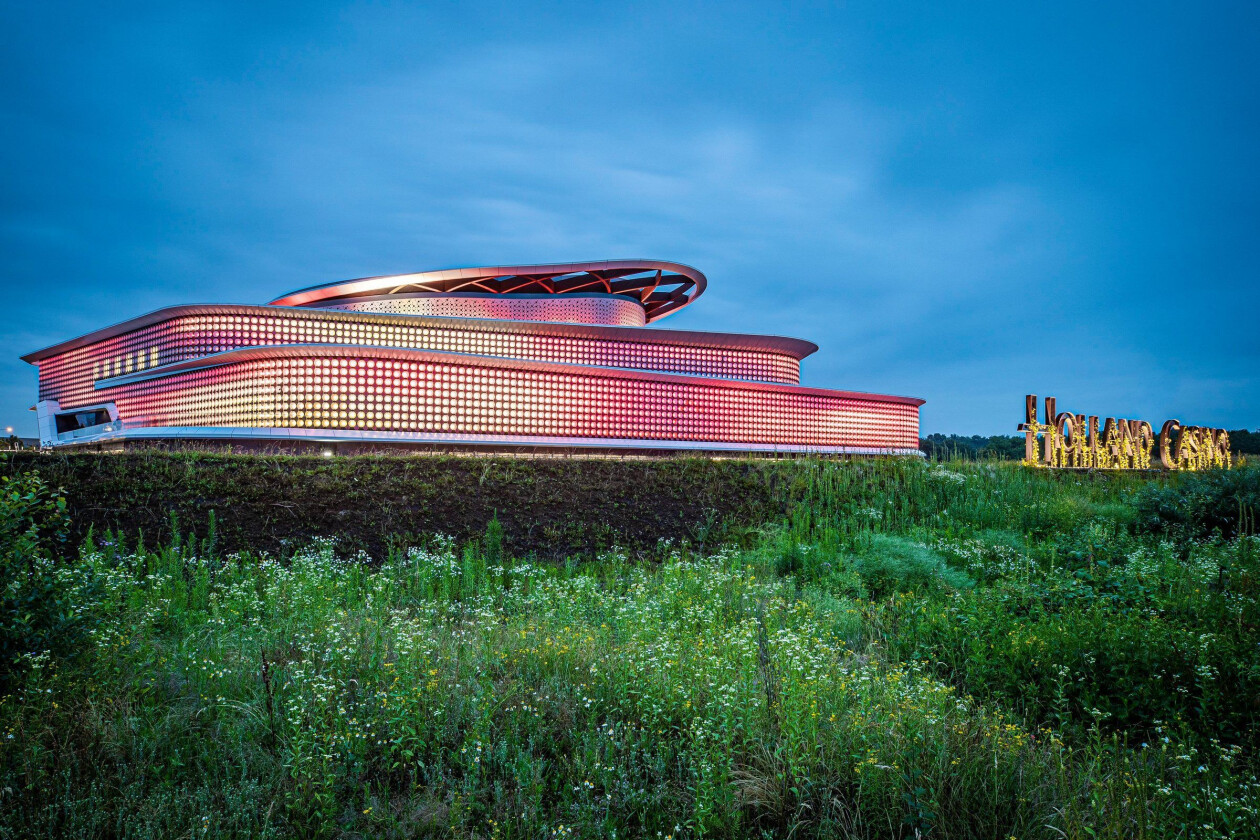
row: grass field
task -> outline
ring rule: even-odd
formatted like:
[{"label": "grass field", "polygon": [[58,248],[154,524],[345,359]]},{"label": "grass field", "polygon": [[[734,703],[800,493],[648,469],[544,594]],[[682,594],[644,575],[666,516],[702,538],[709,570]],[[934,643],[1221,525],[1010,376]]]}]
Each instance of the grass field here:
[{"label": "grass field", "polygon": [[663,541],[646,557],[613,548],[563,561],[514,556],[496,518],[473,540],[430,535],[376,557],[346,555],[328,538],[296,544],[284,556],[220,549],[213,522],[145,547],[131,534],[95,533],[76,546],[64,499],[34,473],[7,477],[0,508],[4,592],[0,623],[0,837],[623,837],[1243,838],[1260,836],[1260,539],[1260,468],[1170,478],[1038,472],[1007,464],[929,464],[906,460],[792,463],[799,494],[784,517],[724,548]]}]

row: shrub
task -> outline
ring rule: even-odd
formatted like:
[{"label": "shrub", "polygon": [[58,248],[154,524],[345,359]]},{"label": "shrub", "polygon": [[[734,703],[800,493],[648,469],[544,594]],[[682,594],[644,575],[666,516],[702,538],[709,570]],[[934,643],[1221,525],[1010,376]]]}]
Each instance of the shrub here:
[{"label": "shrub", "polygon": [[882,598],[900,592],[946,588],[958,589],[970,586],[970,578],[964,573],[948,566],[944,558],[935,551],[923,545],[901,537],[879,534],[872,536],[868,551],[847,558],[846,565],[860,575],[873,597]]},{"label": "shrub", "polygon": [[1164,533],[1191,539],[1207,536],[1215,532],[1227,536],[1255,531],[1255,515],[1260,511],[1260,467],[1249,466],[1232,470],[1217,470],[1178,476],[1167,483],[1150,483],[1138,490],[1133,496],[1138,528],[1153,533]]},{"label": "shrub", "polygon": [[67,543],[70,525],[64,495],[60,489],[51,488],[40,475],[34,472],[26,472],[19,475],[0,477],[0,549],[7,554],[58,556]]},{"label": "shrub", "polygon": [[23,661],[31,661],[49,653],[58,655],[72,645],[77,635],[76,611],[70,593],[58,578],[57,565],[66,543],[69,525],[65,501],[60,491],[49,487],[37,474],[27,472],[15,477],[0,477],[0,688],[5,688]]}]

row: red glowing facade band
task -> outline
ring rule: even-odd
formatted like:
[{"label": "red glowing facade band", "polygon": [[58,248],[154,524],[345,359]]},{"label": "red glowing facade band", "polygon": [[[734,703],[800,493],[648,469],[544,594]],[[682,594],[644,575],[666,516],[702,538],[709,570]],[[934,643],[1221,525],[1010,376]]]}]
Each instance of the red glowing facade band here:
[{"label": "red glowing facade band", "polygon": [[645,326],[691,303],[707,285],[702,273],[680,264],[651,261],[613,262],[464,269],[358,280],[302,289],[263,306],[229,305],[180,306],[163,309],[22,357],[39,366],[39,430],[44,446],[172,439],[289,443],[340,442],[398,445],[520,447],[583,447],[609,449],[910,454],[918,452],[919,399],[801,387],[800,360],[818,349],[812,343],[792,338],[664,330]]}]

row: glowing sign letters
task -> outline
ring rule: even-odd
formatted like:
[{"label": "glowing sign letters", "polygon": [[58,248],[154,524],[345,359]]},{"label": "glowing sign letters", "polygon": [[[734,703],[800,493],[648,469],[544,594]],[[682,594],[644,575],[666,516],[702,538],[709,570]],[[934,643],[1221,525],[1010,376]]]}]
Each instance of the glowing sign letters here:
[{"label": "glowing sign letters", "polygon": [[1057,468],[1096,469],[1150,469],[1153,449],[1158,442],[1160,460],[1165,469],[1190,470],[1232,467],[1228,433],[1224,430],[1182,425],[1178,420],[1167,420],[1156,437],[1151,425],[1144,421],[1106,417],[1100,430],[1098,417],[1056,411],[1056,399],[1048,396],[1044,402],[1044,424],[1037,421],[1037,395],[1026,395],[1025,421],[1017,428],[1025,434],[1025,465]]}]

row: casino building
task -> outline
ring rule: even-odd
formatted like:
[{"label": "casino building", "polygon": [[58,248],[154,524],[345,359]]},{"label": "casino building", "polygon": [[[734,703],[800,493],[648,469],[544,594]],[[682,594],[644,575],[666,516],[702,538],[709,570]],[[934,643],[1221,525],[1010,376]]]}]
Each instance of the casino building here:
[{"label": "casino building", "polygon": [[703,273],[680,264],[642,259],[586,263],[458,269],[354,280],[305,288],[262,305],[190,305],[165,308],[23,356],[38,367],[40,439],[44,446],[122,447],[131,442],[194,440],[295,449],[426,448],[555,449],[785,453],[916,454],[920,399],[802,387],[799,362],[819,348],[794,338],[658,329],[654,322],[692,303],[707,287]]}]

